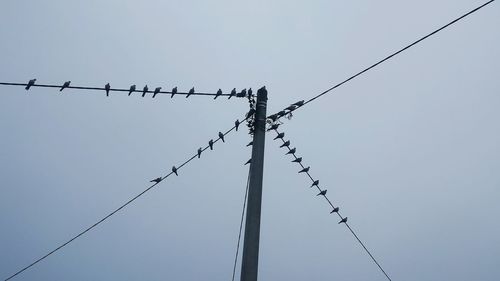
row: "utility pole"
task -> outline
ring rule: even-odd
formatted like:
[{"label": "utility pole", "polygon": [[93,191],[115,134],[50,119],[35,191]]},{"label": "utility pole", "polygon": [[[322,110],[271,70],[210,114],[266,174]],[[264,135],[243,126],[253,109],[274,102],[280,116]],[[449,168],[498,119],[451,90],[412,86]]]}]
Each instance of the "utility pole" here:
[{"label": "utility pole", "polygon": [[245,229],[243,251],[241,273],[241,281],[257,281],[258,268],[259,246],[260,231],[261,211],[262,192],[263,174],[266,125],[267,90],[263,87],[257,91],[256,113],[255,114],[254,131],[250,172],[250,178],[248,194]]}]

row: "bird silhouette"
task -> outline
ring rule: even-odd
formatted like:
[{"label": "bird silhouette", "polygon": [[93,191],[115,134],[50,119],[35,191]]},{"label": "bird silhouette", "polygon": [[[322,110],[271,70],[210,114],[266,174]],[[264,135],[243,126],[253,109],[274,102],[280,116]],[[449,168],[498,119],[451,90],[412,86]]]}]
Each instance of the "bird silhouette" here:
[{"label": "bird silhouette", "polygon": [[244,88],[241,92],[236,94],[236,97],[245,97],[247,92],[246,88],[245,90]]},{"label": "bird silhouette", "polygon": [[160,177],[156,178],[150,181],[151,182],[158,183],[162,181],[162,179],[163,178]]},{"label": "bird silhouette", "polygon": [[296,152],[296,148],[293,148],[289,150],[289,151],[284,155],[293,154]]},{"label": "bird silhouette", "polygon": [[284,147],[288,147],[290,145],[290,141],[289,140],[285,142],[281,145],[280,144],[280,148]]},{"label": "bird silhouette", "polygon": [[223,90],[219,89],[216,94],[214,98],[214,100],[221,95],[222,95],[222,91]]},{"label": "bird silhouette", "polygon": [[291,105],[293,105],[299,107],[303,105],[304,105],[304,100],[300,100],[302,101],[299,101]]},{"label": "bird silhouette", "polygon": [[236,95],[236,88],[232,88],[234,89],[230,92],[230,94],[228,98],[229,99],[232,97]]},{"label": "bird silhouette", "polygon": [[213,150],[213,146],[214,142],[212,139],[209,141],[209,144],[210,150]]},{"label": "bird silhouette", "polygon": [[177,87],[174,87],[171,92],[171,98],[173,98],[176,93],[177,95],[177,91],[178,93]]},{"label": "bird silhouette", "polygon": [[59,91],[61,92],[66,88],[70,86],[71,82],[72,81],[66,81],[62,86]]},{"label": "bird silhouette", "polygon": [[33,79],[29,80],[25,88],[25,90],[29,90],[31,87],[35,85],[36,79]]},{"label": "bird silhouette", "polygon": [[319,184],[319,180],[315,180],[311,186],[311,187],[316,186],[320,185]]},{"label": "bird silhouette", "polygon": [[331,214],[334,213],[338,213],[339,211],[339,207],[334,207],[332,211],[330,212]]},{"label": "bird silhouette", "polygon": [[281,139],[286,135],[283,133],[284,132],[280,133],[272,140]]},{"label": "bird silhouette", "polygon": [[301,163],[302,161],[302,157],[298,157],[300,158],[297,158],[293,160],[292,161],[292,162]]},{"label": "bird silhouette", "polygon": [[253,141],[250,142],[245,146],[249,147],[247,146],[252,146],[253,145]]},{"label": "bird silhouette", "polygon": [[200,147],[197,152],[198,159],[199,158],[201,157],[202,149],[201,147]]},{"label": "bird silhouette", "polygon": [[252,88],[249,88],[248,92],[248,96],[250,99],[253,95],[253,93]]},{"label": "bird silhouette", "polygon": [[240,121],[237,119],[235,122],[235,129],[237,132],[240,124]]},{"label": "bird silhouette", "polygon": [[218,135],[220,139],[224,142],[225,142],[224,138],[224,134],[221,132],[219,132]]},{"label": "bird silhouette", "polygon": [[304,168],[297,173],[307,173],[310,169],[310,167],[305,167],[307,168]]},{"label": "bird silhouette", "polygon": [[155,88],[152,98],[156,98],[154,97],[161,91],[161,87],[156,87],[158,88]]},{"label": "bird silhouette", "polygon": [[250,164],[252,159],[250,158],[244,165]]},{"label": "bird silhouette", "polygon": [[319,195],[325,196],[327,192],[326,188],[325,190],[319,191],[321,192],[317,194],[317,196],[321,196]]},{"label": "bird silhouette", "polygon": [[346,223],[348,218],[346,217],[344,218],[342,218],[340,222],[337,224]]},{"label": "bird silhouette", "polygon": [[143,89],[142,96],[143,98],[145,95],[148,91],[148,87],[146,84]]},{"label": "bird silhouette", "polygon": [[251,108],[248,112],[247,111],[246,118],[249,118],[255,114],[255,109]]},{"label": "bird silhouette", "polygon": [[269,131],[279,129],[277,128],[281,125],[277,123],[275,123],[271,125],[268,130]]},{"label": "bird silhouette", "polygon": [[172,172],[175,173],[176,176],[178,176],[177,168],[174,166],[172,168]]},{"label": "bird silhouette", "polygon": [[129,91],[128,96],[130,96],[132,92],[135,92],[136,90],[136,85],[134,84],[135,85],[131,85]]},{"label": "bird silhouette", "polygon": [[193,86],[189,91],[187,95],[186,94],[186,98],[187,98],[191,95],[195,93],[195,89]]},{"label": "bird silhouette", "polygon": [[110,85],[108,82],[105,86],[106,96],[109,96],[110,86]]}]

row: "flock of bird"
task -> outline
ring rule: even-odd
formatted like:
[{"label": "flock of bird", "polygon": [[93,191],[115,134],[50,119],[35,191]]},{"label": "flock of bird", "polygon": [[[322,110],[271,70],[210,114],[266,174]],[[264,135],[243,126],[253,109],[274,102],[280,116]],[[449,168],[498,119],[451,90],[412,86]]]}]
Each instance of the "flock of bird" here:
[{"label": "flock of bird", "polygon": [[[181,94],[186,96],[186,98],[194,94],[198,94],[193,86],[188,92],[184,93],[179,92],[177,87],[172,88],[171,91],[166,92],[162,92],[162,87],[157,87],[153,90],[150,90],[146,84],[140,91],[135,84],[129,87],[128,92],[128,96],[136,92],[142,93],[142,97],[145,97],[147,93],[152,93],[152,98],[154,98],[160,93],[165,93],[170,94],[172,99],[176,94]],[[235,97],[253,97],[252,90],[250,87],[248,90],[246,88],[238,92],[234,87],[229,94],[223,94],[223,92],[220,88],[215,94],[208,94],[214,96],[214,99],[217,99],[221,95],[228,96],[228,99]],[[102,88],[93,88],[95,89],[104,90],[108,97],[110,92],[117,89],[112,89],[110,83],[108,83]],[[36,86],[36,79],[32,79],[28,81],[25,87],[26,90],[30,90],[31,87]],[[66,81],[60,86],[59,91],[61,92],[67,88],[69,88],[71,84],[71,81]],[[125,89],[121,89],[118,91],[126,91]]]}]

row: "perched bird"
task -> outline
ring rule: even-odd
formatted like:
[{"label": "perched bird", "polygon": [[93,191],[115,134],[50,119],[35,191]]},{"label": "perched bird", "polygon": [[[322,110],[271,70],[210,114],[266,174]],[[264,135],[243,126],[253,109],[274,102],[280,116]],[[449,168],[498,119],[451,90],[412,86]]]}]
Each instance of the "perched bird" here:
[{"label": "perched bird", "polygon": [[237,119],[235,122],[235,129],[237,132],[240,124],[240,121]]},{"label": "perched bird", "polygon": [[195,90],[193,86],[189,91],[187,95],[186,94],[186,98],[187,98],[191,95],[195,93]]},{"label": "perched bird", "polygon": [[303,105],[304,105],[304,100],[300,100],[302,101],[299,101],[291,105],[293,105],[299,107]]},{"label": "perched bird", "polygon": [[252,97],[253,94],[251,93],[253,93],[252,88],[249,88],[248,93],[248,97]]},{"label": "perched bird", "polygon": [[250,164],[252,159],[250,158],[244,165]]},{"label": "perched bird", "polygon": [[289,150],[289,151],[284,155],[293,154],[296,152],[296,148],[293,148]]},{"label": "perched bird", "polygon": [[233,89],[230,93],[229,97],[228,98],[229,100],[232,96],[236,95],[236,90],[234,87]]},{"label": "perched bird", "polygon": [[109,96],[110,86],[110,85],[108,82],[105,86],[106,96]]},{"label": "perched bird", "polygon": [[214,143],[212,139],[209,141],[209,144],[210,150],[213,150],[213,145]]},{"label": "perched bird", "polygon": [[255,114],[255,109],[251,108],[248,112],[247,111],[246,118],[249,118]]},{"label": "perched bird", "polygon": [[68,81],[64,82],[64,83],[60,89],[60,92],[64,90],[66,88],[70,86],[71,81]]},{"label": "perched bird", "polygon": [[269,128],[268,131],[275,130],[281,125],[277,123],[272,124]]},{"label": "perched bird", "polygon": [[325,196],[327,192],[326,188],[325,190],[319,191],[321,192],[317,194],[317,196],[321,196],[319,195]]},{"label": "perched bird", "polygon": [[221,132],[219,132],[218,135],[220,139],[224,142],[225,142],[224,138],[224,134]]},{"label": "perched bird", "polygon": [[26,86],[25,89],[28,90],[35,84],[36,80],[37,79],[33,79],[29,80],[29,81]]},{"label": "perched bird", "polygon": [[177,87],[174,87],[171,92],[171,97],[172,99],[174,95],[177,94],[177,90],[178,92]]},{"label": "perched bird", "polygon": [[311,186],[311,187],[316,186],[320,185],[319,184],[319,180],[315,180]]},{"label": "perched bird", "polygon": [[156,98],[154,97],[161,91],[161,87],[156,87],[158,88],[155,88],[152,98]]},{"label": "perched bird", "polygon": [[307,173],[310,169],[309,165],[308,167],[304,168],[297,173]]},{"label": "perched bird", "polygon": [[333,210],[329,213],[333,214],[331,213],[338,213],[339,211],[339,207],[337,207],[333,208]]},{"label": "perched bird", "polygon": [[293,160],[292,161],[292,162],[301,163],[302,161],[302,157],[298,157],[300,158],[297,158]]},{"label": "perched bird", "polygon": [[284,132],[280,133],[272,140],[281,139],[286,135],[283,133]]},{"label": "perched bird", "polygon": [[346,223],[348,218],[346,217],[345,218],[341,218],[343,219],[337,224]]},{"label": "perched bird", "polygon": [[222,91],[223,90],[219,89],[216,94],[214,98],[214,100],[221,95],[222,95]]},{"label": "perched bird", "polygon": [[131,94],[131,93],[136,91],[136,85],[135,84],[131,86],[130,87],[128,95],[129,97]]},{"label": "perched bird", "polygon": [[148,91],[148,87],[146,84],[143,89],[142,96],[143,98],[145,95]]},{"label": "perched bird", "polygon": [[177,168],[174,166],[172,168],[172,172],[176,174],[177,177],[178,175]]},{"label": "perched bird", "polygon": [[202,149],[201,147],[200,147],[197,152],[198,158],[200,158],[201,157]]},{"label": "perched bird", "polygon": [[253,145],[253,141],[250,142],[245,146],[249,147],[247,146],[252,146]]},{"label": "perched bird", "polygon": [[284,147],[288,147],[290,145],[290,141],[289,140],[285,142],[281,145],[280,144],[280,148]]},{"label": "perched bird", "polygon": [[241,92],[236,94],[236,97],[245,97],[247,92],[246,88],[245,90],[244,88]]},{"label": "perched bird", "polygon": [[160,177],[156,178],[150,181],[151,182],[158,183],[162,181],[162,179],[163,178]]}]

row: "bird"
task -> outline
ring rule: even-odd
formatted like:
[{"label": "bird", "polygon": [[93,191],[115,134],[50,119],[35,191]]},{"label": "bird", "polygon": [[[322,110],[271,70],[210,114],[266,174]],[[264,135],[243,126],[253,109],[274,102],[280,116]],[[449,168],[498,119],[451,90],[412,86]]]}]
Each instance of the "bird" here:
[{"label": "bird", "polygon": [[135,85],[131,85],[129,91],[128,96],[130,96],[132,92],[135,92],[136,90],[136,85],[134,84]]},{"label": "bird", "polygon": [[304,105],[304,100],[300,100],[302,101],[299,101],[291,105],[293,105],[299,107],[303,105]]},{"label": "bird", "polygon": [[245,146],[249,147],[247,146],[252,146],[253,145],[253,141],[250,142]]},{"label": "bird", "polygon": [[337,224],[346,223],[348,218],[346,217],[344,218],[342,218],[340,222]]},{"label": "bird", "polygon": [[109,96],[110,86],[110,85],[108,82],[105,86],[106,96]]},{"label": "bird", "polygon": [[200,158],[201,157],[202,149],[201,147],[200,147],[197,152],[198,158]]},{"label": "bird", "polygon": [[319,180],[315,180],[311,186],[311,187],[316,186],[320,185],[319,184]]},{"label": "bird", "polygon": [[268,130],[269,131],[279,129],[277,128],[281,125],[277,123],[275,123],[271,125]]},{"label": "bird", "polygon": [[297,173],[307,173],[310,169],[310,167],[305,167],[307,168],[304,168]]},{"label": "bird", "polygon": [[213,145],[214,143],[212,139],[209,141],[209,144],[210,150],[213,150]]},{"label": "bird", "polygon": [[249,88],[248,93],[248,97],[252,97],[252,92],[253,94],[252,88]]},{"label": "bird", "polygon": [[330,212],[331,214],[334,213],[338,213],[339,211],[339,207],[334,207],[332,211]]},{"label": "bird", "polygon": [[280,133],[272,140],[280,139],[278,138],[282,139],[285,135],[283,132],[281,133]]},{"label": "bird", "polygon": [[251,108],[248,112],[247,111],[246,118],[249,118],[255,114],[255,109]]},{"label": "bird", "polygon": [[62,86],[59,91],[61,92],[66,88],[70,86],[71,81],[66,81]]},{"label": "bird", "polygon": [[146,84],[143,89],[142,96],[143,98],[145,95],[148,91],[148,87]]},{"label": "bird", "polygon": [[250,164],[252,159],[250,158],[244,165]]},{"label": "bird", "polygon": [[154,97],[161,91],[161,87],[156,87],[158,88],[155,88],[152,98],[156,98]]},{"label": "bird", "polygon": [[37,79],[31,79],[31,81],[30,79],[28,83],[25,88],[27,90],[28,90],[33,86],[34,86],[35,83]]},{"label": "bird", "polygon": [[293,160],[292,161],[292,162],[301,163],[302,161],[302,157],[298,157],[300,158],[297,158]]},{"label": "bird", "polygon": [[174,166],[172,168],[172,172],[176,174],[177,177],[178,175],[177,168]]},{"label": "bird", "polygon": [[285,142],[281,145],[280,144],[280,148],[284,147],[288,147],[290,145],[290,141],[289,140]]},{"label": "bird", "polygon": [[325,190],[319,191],[321,192],[317,194],[317,196],[321,196],[319,195],[325,196],[327,192],[326,188]]},{"label": "bird", "polygon": [[222,91],[223,90],[219,89],[216,94],[214,98],[214,100],[221,95],[222,95]]},{"label": "bird", "polygon": [[246,88],[245,90],[244,88],[241,92],[236,94],[236,97],[245,97],[247,92]]},{"label": "bird", "polygon": [[218,135],[220,139],[224,142],[225,142],[224,138],[224,134],[221,132],[219,132]]},{"label": "bird", "polygon": [[230,92],[230,94],[228,98],[229,100],[232,96],[236,95],[236,88],[232,88],[234,89]]},{"label": "bird", "polygon": [[163,178],[160,177],[156,178],[150,181],[151,182],[158,183],[162,181],[162,179]]},{"label": "bird", "polygon": [[171,92],[171,97],[172,99],[174,95],[177,94],[177,90],[178,92],[177,87],[174,87]]},{"label": "bird", "polygon": [[187,95],[186,94],[186,98],[187,98],[191,95],[195,93],[195,90],[193,86],[189,91]]},{"label": "bird", "polygon": [[237,119],[235,122],[235,129],[237,132],[240,124],[240,121]]},{"label": "bird", "polygon": [[296,148],[293,148],[289,150],[289,151],[284,155],[293,154],[296,152]]}]

